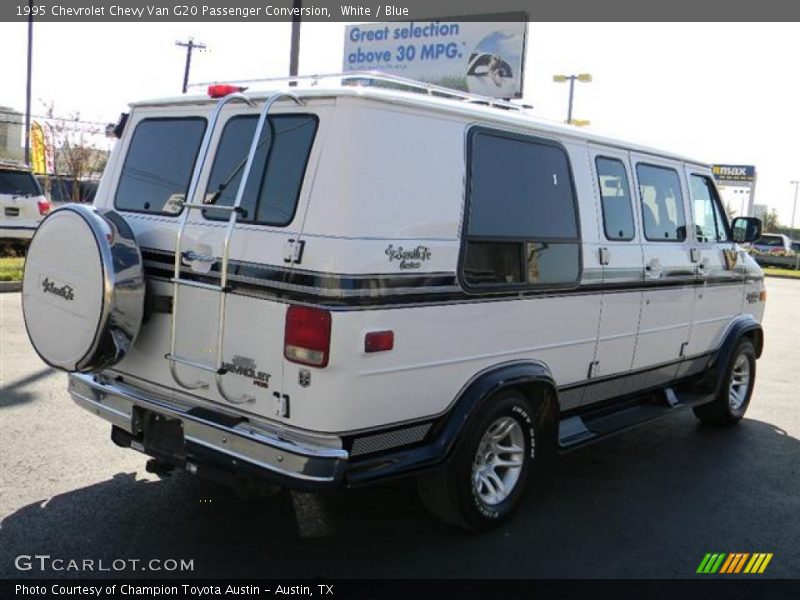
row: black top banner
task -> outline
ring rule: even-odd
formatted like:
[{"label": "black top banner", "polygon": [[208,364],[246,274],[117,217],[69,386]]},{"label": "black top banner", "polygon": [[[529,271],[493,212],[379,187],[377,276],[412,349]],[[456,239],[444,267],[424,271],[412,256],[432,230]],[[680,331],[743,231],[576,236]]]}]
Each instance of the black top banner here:
[{"label": "black top banner", "polygon": [[24,0],[4,0],[0,5],[0,21],[24,21],[30,19],[54,22],[216,22],[273,22],[299,20],[310,22],[367,22],[413,20],[447,20],[457,17],[459,21],[509,21],[508,13],[527,15],[527,20],[536,22],[559,21],[784,21],[800,19],[800,3],[783,0],[761,0],[757,2],[744,2],[740,0],[677,0],[644,2],[640,0],[438,0],[434,2],[427,0],[356,0],[334,2],[323,0],[35,0],[30,4]]}]

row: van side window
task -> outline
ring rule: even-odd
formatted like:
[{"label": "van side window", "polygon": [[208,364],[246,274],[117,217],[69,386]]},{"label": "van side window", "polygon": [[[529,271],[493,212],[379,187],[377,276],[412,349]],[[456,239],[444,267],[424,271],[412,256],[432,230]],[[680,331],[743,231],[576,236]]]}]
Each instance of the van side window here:
[{"label": "van side window", "polygon": [[637,170],[645,238],[650,241],[683,241],[686,237],[686,227],[679,174],[674,169],[646,164],[638,163]]},{"label": "van side window", "polygon": [[[241,205],[245,211],[238,220],[244,222],[281,226],[287,225],[293,220],[318,122],[316,115],[275,115],[270,117],[272,131],[266,122],[262,136],[244,192]],[[222,133],[209,179],[204,202],[229,206],[234,202],[257,123],[257,115],[232,117],[226,124]],[[224,211],[204,210],[204,217],[214,220],[227,220],[230,214]]]},{"label": "van side window", "polygon": [[464,280],[470,286],[494,286],[506,284],[554,285],[574,283],[579,279],[580,250],[575,197],[567,155],[560,147],[547,141],[475,128],[470,137],[466,238],[466,249],[462,267]]},{"label": "van side window", "polygon": [[634,238],[635,232],[627,173],[624,165],[621,160],[603,157],[596,157],[596,166],[602,204],[603,220],[606,239],[628,241]]},{"label": "van side window", "polygon": [[691,175],[690,180],[690,192],[691,196],[695,229],[695,237],[698,242],[725,242],[731,240],[728,231],[727,220],[723,213],[715,187],[708,177],[699,175]]},{"label": "van side window", "polygon": [[181,212],[181,205],[185,198],[196,159],[206,126],[205,118],[160,118],[144,119],[138,123],[134,131],[120,176],[115,197],[115,208],[128,211],[175,215]]}]

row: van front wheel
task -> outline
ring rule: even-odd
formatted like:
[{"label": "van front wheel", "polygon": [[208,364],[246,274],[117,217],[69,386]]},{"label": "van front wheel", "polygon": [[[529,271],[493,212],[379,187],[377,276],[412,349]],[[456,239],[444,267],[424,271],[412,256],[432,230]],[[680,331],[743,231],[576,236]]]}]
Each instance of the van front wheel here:
[{"label": "van front wheel", "polygon": [[711,403],[695,407],[693,412],[701,422],[708,425],[723,426],[733,425],[742,419],[749,405],[754,385],[756,372],[756,358],[754,346],[749,339],[743,338],[738,344],[725,373],[725,377],[716,398]]},{"label": "van front wheel", "polygon": [[469,529],[484,530],[497,525],[509,516],[518,505],[523,493],[535,455],[536,432],[530,404],[523,395],[516,391],[509,390],[501,393],[488,401],[483,411],[468,428],[458,443],[451,459],[444,468],[418,478],[418,490],[423,503],[432,514],[451,524]]}]

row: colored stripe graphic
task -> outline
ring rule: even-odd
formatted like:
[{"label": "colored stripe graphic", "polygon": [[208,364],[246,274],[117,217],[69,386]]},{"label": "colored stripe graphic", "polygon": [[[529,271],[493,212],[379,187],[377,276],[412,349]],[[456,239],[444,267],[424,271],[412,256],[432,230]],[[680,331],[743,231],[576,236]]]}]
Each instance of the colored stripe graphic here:
[{"label": "colored stripe graphic", "polygon": [[719,572],[723,574],[728,574],[739,573],[743,567],[746,560],[749,556],[749,553],[734,553],[728,555],[728,558]]},{"label": "colored stripe graphic", "polygon": [[718,573],[717,572],[726,557],[726,553],[715,553],[711,554],[706,554],[703,560],[697,570],[697,573],[710,574]]},{"label": "colored stripe graphic", "polygon": [[699,574],[738,574],[742,573],[749,574],[762,574],[773,557],[773,553],[706,553],[703,558],[696,571]]}]

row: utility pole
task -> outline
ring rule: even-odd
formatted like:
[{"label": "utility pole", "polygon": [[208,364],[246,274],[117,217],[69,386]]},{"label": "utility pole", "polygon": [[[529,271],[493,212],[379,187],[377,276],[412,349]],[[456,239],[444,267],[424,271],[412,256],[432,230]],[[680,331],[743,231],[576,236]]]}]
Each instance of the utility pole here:
[{"label": "utility pole", "polygon": [[32,80],[32,55],[33,33],[33,9],[32,11],[33,0],[29,0],[28,5],[29,9],[28,22],[27,70],[26,97],[25,126],[25,137],[24,160],[25,164],[29,164],[30,160],[30,139],[31,117],[31,102]]},{"label": "utility pole", "polygon": [[797,206],[798,194],[798,185],[800,185],[800,181],[792,180],[794,181],[789,182],[795,186],[794,195],[794,200],[792,216],[790,227],[793,237],[794,235],[794,226]]},{"label": "utility pole", "polygon": [[[292,17],[292,25],[290,51],[289,76],[294,77],[298,76],[299,58],[300,32],[301,21],[300,12],[302,5],[302,0],[293,0],[294,13]],[[288,84],[291,86],[296,85],[297,81],[292,81]]]},{"label": "utility pole", "polygon": [[186,47],[186,56],[185,69],[182,90],[183,95],[187,93],[188,83],[191,61],[192,51],[196,48],[201,50],[206,49],[206,45],[200,42],[196,42],[190,37],[187,42],[177,41],[175,42],[175,46]]}]

